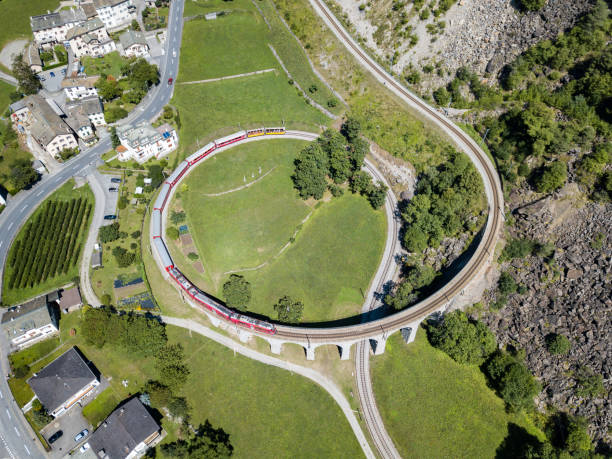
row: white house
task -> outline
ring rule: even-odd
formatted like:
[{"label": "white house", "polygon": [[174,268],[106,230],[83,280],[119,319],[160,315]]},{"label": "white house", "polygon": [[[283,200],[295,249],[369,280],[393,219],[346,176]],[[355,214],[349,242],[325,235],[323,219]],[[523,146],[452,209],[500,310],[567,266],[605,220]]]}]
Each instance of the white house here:
[{"label": "white house", "polygon": [[108,29],[116,28],[130,22],[136,18],[136,7],[133,5],[132,0],[94,0],[93,3],[99,17]]},{"label": "white house", "polygon": [[88,363],[76,348],[74,346],[28,379],[27,382],[40,402],[53,417],[57,418],[63,414],[93,392],[100,383],[96,375]]},{"label": "white house", "polygon": [[178,144],[178,136],[174,128],[167,124],[154,128],[148,123],[143,121],[135,125],[126,124],[117,128],[117,134],[122,144],[117,149],[119,161],[137,160],[140,164],[152,158],[161,158],[177,148]]},{"label": "white house", "polygon": [[71,129],[45,99],[38,95],[32,95],[23,99],[28,112],[23,123],[24,130],[29,133],[34,141],[42,148],[54,158],[63,150],[78,147],[78,143]]},{"label": "white house", "polygon": [[123,49],[124,55],[128,57],[143,57],[148,55],[149,47],[144,35],[142,32],[136,31],[129,29],[120,35],[119,39]]},{"label": "white house", "polygon": [[97,96],[81,99],[77,101],[71,102],[66,105],[67,111],[70,112],[73,110],[78,109],[88,117],[93,126],[98,127],[106,124],[104,117],[103,107],[100,100]]},{"label": "white house", "polygon": [[30,17],[30,22],[35,41],[37,44],[47,48],[57,43],[63,43],[66,38],[66,33],[72,28],[86,20],[86,16],[82,9],[74,9],[63,10],[56,13],[49,13],[44,15],[34,16]]},{"label": "white house", "polygon": [[2,327],[7,336],[11,346],[21,349],[29,346],[58,332],[58,323],[57,304],[45,295],[41,295],[23,304],[9,308],[4,314],[1,321]]},{"label": "white house", "polygon": [[81,24],[74,27],[67,32],[66,38],[76,58],[79,59],[83,56],[101,57],[115,50],[116,49],[115,42],[110,38],[102,21],[97,16]]},{"label": "white house", "polygon": [[100,76],[89,76],[85,77],[66,78],[62,81],[61,85],[65,93],[68,100],[72,101],[91,97],[93,96],[98,97],[98,93],[95,84]]}]

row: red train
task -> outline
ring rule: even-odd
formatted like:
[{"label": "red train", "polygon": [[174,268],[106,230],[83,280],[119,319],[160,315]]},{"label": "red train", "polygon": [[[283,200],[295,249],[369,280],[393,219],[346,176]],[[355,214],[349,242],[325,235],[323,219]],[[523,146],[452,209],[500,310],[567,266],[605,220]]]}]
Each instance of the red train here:
[{"label": "red train", "polygon": [[162,230],[162,214],[172,190],[192,166],[196,164],[217,149],[252,137],[264,135],[282,135],[286,132],[284,127],[270,128],[265,127],[246,131],[240,131],[234,134],[213,141],[203,147],[183,161],[166,180],[162,186],[153,208],[151,223],[151,245],[157,253],[165,269],[176,283],[195,301],[210,311],[235,324],[269,334],[277,333],[273,324],[263,321],[235,312],[219,303],[200,290],[187,279],[174,264],[163,239]]}]

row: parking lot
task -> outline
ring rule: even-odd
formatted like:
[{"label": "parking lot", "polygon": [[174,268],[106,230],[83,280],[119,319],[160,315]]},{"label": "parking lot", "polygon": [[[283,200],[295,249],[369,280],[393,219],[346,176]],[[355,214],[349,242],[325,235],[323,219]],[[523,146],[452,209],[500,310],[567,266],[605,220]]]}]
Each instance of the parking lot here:
[{"label": "parking lot", "polygon": [[[105,204],[104,215],[116,215],[117,205],[119,194],[118,192],[109,191],[110,188],[115,188],[119,191],[121,184],[119,183],[113,183],[110,179],[121,179],[121,176],[116,175],[100,174],[100,178],[102,187],[105,194]],[[113,223],[113,220],[103,220],[103,225],[108,225]]]},{"label": "parking lot", "polygon": [[70,409],[68,412],[55,419],[42,430],[41,434],[47,441],[52,435],[61,430],[63,434],[56,441],[49,445],[52,449],[47,455],[51,458],[61,458],[68,454],[71,450],[78,447],[88,439],[89,434],[79,442],[75,442],[75,436],[86,428],[91,435],[93,428],[82,414],[82,407],[94,400],[102,391],[108,387],[108,383],[103,377],[100,383],[88,397],[83,401],[83,405],[78,404]]},{"label": "parking lot", "polygon": [[65,76],[67,66],[63,66],[48,71],[40,72],[38,76],[44,89],[51,93],[54,93],[61,90],[61,83]]}]

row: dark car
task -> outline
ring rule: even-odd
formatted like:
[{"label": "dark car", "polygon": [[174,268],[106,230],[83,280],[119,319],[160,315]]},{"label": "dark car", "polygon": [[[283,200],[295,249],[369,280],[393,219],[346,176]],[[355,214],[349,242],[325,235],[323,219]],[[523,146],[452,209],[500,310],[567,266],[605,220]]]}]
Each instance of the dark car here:
[{"label": "dark car", "polygon": [[116,215],[105,215],[104,218],[106,220],[115,220],[117,218]]},{"label": "dark car", "polygon": [[63,434],[63,430],[59,430],[49,437],[47,441],[48,441],[49,444],[51,444],[58,440]]},{"label": "dark car", "polygon": [[168,85],[172,85],[173,81],[173,78],[169,78],[168,81]]},{"label": "dark car", "polygon": [[110,192],[118,192],[118,188],[114,187],[109,187],[108,190]]},{"label": "dark car", "polygon": [[54,72],[50,72],[50,76],[53,77],[55,77],[55,73]]},{"label": "dark car", "polygon": [[121,183],[121,179],[119,178],[111,178],[111,182],[114,183]]},{"label": "dark car", "polygon": [[62,75],[66,75],[66,69],[65,68],[61,70]]}]

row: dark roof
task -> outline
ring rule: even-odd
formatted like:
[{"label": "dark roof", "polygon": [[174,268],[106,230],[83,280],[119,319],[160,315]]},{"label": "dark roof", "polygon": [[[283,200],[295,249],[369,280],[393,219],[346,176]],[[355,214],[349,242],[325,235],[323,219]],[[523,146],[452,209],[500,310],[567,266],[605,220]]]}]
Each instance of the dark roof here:
[{"label": "dark roof", "polygon": [[123,459],[139,444],[152,435],[160,430],[160,427],[138,398],[134,397],[112,412],[108,417],[93,433],[88,441],[92,451],[100,458],[117,459]]},{"label": "dark roof", "polygon": [[82,304],[82,299],[78,288],[79,287],[75,286],[71,288],[62,291],[60,303],[60,308],[69,308],[73,306],[77,306]]},{"label": "dark roof", "polygon": [[76,347],[72,347],[33,376],[27,381],[41,403],[47,410],[52,411],[60,406],[93,380],[98,379]]},{"label": "dark roof", "polygon": [[21,305],[15,306],[9,309],[3,314],[1,322],[3,328],[6,332],[10,340],[25,333],[33,329],[39,328],[52,323],[57,326],[55,323],[53,314],[47,303],[47,295],[42,295],[31,300]]}]

